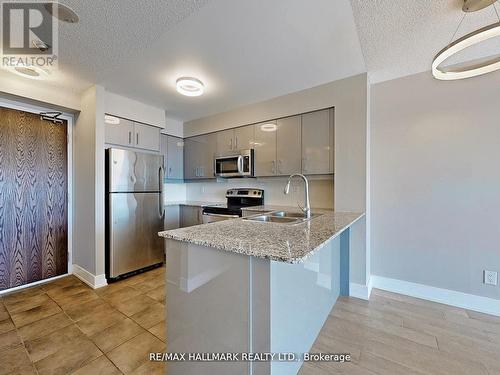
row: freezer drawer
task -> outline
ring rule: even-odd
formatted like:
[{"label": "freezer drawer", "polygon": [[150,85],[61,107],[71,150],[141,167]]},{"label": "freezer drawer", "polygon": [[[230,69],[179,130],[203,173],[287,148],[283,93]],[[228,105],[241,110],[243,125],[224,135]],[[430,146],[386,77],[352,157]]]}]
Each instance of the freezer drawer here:
[{"label": "freezer drawer", "polygon": [[161,203],[161,195],[157,193],[110,193],[108,199],[108,221],[108,277],[111,278],[152,265],[164,262],[164,248],[162,239],[156,234],[163,229],[163,207]]}]

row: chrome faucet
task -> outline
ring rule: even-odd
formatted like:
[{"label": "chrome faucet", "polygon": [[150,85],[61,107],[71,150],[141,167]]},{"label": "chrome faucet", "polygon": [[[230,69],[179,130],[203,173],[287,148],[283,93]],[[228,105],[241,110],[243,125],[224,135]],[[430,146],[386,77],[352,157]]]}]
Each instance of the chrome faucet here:
[{"label": "chrome faucet", "polygon": [[302,178],[305,184],[305,207],[301,207],[299,204],[299,206],[304,213],[304,216],[309,219],[311,218],[311,212],[309,194],[309,186],[307,178],[302,174],[291,174],[289,178],[287,183],[284,189],[284,193],[285,195],[289,193],[290,184],[293,177],[298,177]]}]

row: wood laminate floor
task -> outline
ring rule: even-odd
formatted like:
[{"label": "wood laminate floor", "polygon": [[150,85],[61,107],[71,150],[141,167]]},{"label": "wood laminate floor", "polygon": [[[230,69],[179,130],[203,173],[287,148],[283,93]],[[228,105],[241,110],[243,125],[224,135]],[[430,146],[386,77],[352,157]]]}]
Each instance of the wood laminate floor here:
[{"label": "wood laminate floor", "polygon": [[353,360],[349,363],[306,363],[302,367],[299,375],[321,375],[332,374],[369,375],[500,375],[500,318],[405,296],[374,289],[369,301],[343,297],[337,302],[313,347],[312,352],[331,352],[350,353]]},{"label": "wood laminate floor", "polygon": [[[42,285],[0,297],[0,374],[74,374],[78,375],[139,374],[164,374],[163,364],[149,362],[148,353],[165,350],[165,268],[159,268],[94,291],[74,277],[70,276]],[[332,311],[311,351],[329,353],[351,353],[351,363],[307,363],[302,366],[300,375],[324,375],[329,374],[376,375],[495,375],[500,374],[500,318],[391,293],[374,290],[370,302],[352,298],[341,298]]]}]

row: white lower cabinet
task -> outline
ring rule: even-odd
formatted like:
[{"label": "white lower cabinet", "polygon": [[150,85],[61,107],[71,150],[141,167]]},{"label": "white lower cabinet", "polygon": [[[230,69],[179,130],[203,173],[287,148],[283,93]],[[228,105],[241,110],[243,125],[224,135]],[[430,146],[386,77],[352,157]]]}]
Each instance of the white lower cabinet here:
[{"label": "white lower cabinet", "polygon": [[167,230],[177,229],[180,228],[180,206],[178,205],[168,205],[165,210],[165,214],[164,229]]},{"label": "white lower cabinet", "polygon": [[180,208],[180,228],[187,227],[202,224],[202,208],[194,206],[185,206],[181,205]]}]

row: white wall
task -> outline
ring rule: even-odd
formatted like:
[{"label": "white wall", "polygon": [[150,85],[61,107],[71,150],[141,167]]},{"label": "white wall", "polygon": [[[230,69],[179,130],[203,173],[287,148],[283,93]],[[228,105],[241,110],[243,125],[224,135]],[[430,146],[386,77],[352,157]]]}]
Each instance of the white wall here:
[{"label": "white wall", "polygon": [[[288,178],[282,177],[278,178],[237,179],[222,180],[218,182],[192,182],[186,184],[186,198],[189,200],[204,200],[218,202],[225,202],[225,196],[227,189],[234,188],[255,188],[264,189],[265,193],[265,204],[271,205],[290,206],[304,205],[304,183],[300,180],[293,180],[289,195],[284,195],[283,190]],[[310,193],[311,207],[333,209],[333,177],[323,177],[319,179],[310,178]]]},{"label": "white wall", "polygon": [[165,119],[166,123],[165,129],[162,130],[162,134],[163,133],[183,138],[183,122],[174,118],[168,116],[168,114],[167,114]]},{"label": "white wall", "polygon": [[[335,186],[334,193],[335,209],[339,211],[348,211],[365,212],[367,207],[367,145],[368,91],[367,74],[363,74],[351,77],[247,106],[241,107],[231,111],[184,123],[184,136],[190,136],[292,115],[335,106]],[[364,218],[351,229],[351,282],[366,285],[370,264],[366,261],[367,251],[366,222]]]},{"label": "white wall", "polygon": [[454,82],[435,81],[427,72],[371,86],[372,208],[372,274],[491,298],[500,299],[500,287],[482,285],[482,270],[486,269],[500,271],[500,249],[499,245],[500,225],[500,73]]},{"label": "white wall", "polygon": [[162,128],[165,128],[165,109],[155,107],[120,95],[110,92],[105,92],[104,101],[104,112],[131,120],[144,123]]},{"label": "white wall", "polygon": [[104,89],[99,86],[94,86],[83,92],[81,100],[81,111],[77,118],[73,134],[73,169],[74,179],[73,183],[74,197],[73,263],[79,266],[95,276],[104,275],[104,232],[105,228],[104,221],[104,130],[103,126],[104,106],[103,101]]},{"label": "white wall", "polygon": [[65,90],[59,87],[55,87],[45,82],[21,77],[6,71],[0,69],[0,92],[4,94],[2,96],[6,97],[5,94],[10,95],[12,99],[21,101],[30,104],[42,104],[43,106],[71,113],[78,111],[81,106],[80,93],[69,90]]},{"label": "white wall", "polygon": [[82,94],[81,103],[83,110],[77,117],[73,133],[73,164],[74,216],[73,221],[75,230],[73,236],[73,263],[78,265],[95,275],[95,212],[95,189],[93,188],[95,172],[95,139],[96,101],[96,88],[92,87]]}]

